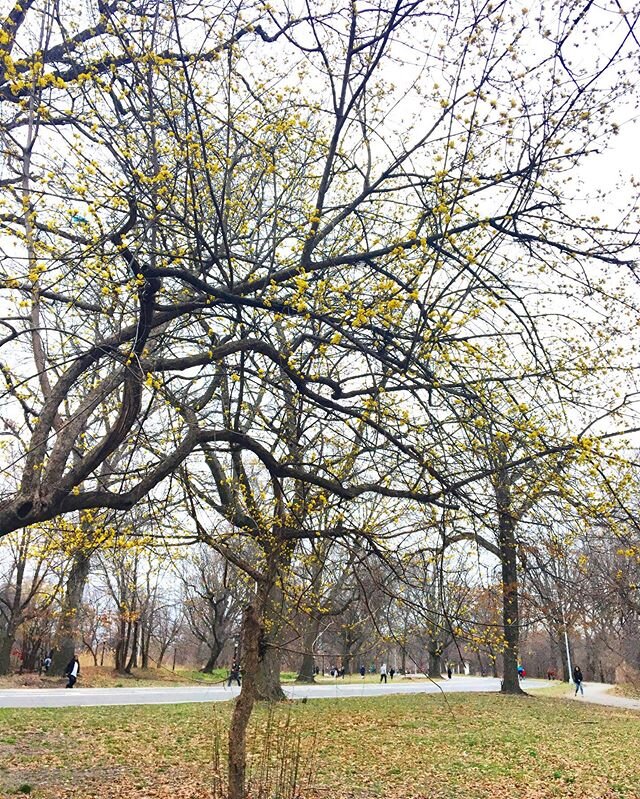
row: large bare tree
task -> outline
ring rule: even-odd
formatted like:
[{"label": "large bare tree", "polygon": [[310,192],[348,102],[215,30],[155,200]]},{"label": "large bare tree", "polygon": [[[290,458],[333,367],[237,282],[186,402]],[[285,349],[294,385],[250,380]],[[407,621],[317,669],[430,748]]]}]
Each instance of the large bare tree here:
[{"label": "large bare tree", "polygon": [[[303,485],[347,499],[372,493],[450,507],[466,500],[465,488],[488,473],[465,458],[468,438],[459,433],[494,384],[519,389],[544,375],[555,381],[553,350],[558,339],[572,334],[583,373],[592,352],[564,311],[567,296],[584,330],[597,315],[631,308],[623,283],[633,277],[637,226],[627,210],[589,208],[578,187],[583,161],[617,131],[639,57],[632,26],[623,14],[605,37],[596,38],[609,21],[590,3],[531,10],[509,4],[435,6],[426,0],[339,4],[298,15],[248,2],[90,2],[85,15],[60,0],[29,0],[13,8],[0,25],[2,174],[0,217],[7,233],[1,277],[8,298],[2,345],[7,478],[0,499],[0,534],[76,510],[129,508],[150,492],[159,503],[184,460],[258,458],[276,503],[278,529],[287,532],[281,509]],[[294,403],[307,426],[293,448],[252,412],[254,403],[267,394],[275,414]],[[320,436],[347,449],[357,445],[357,460],[345,475],[312,444]],[[264,529],[269,591],[292,546],[286,534],[270,542]],[[533,460],[577,446],[570,431],[563,442],[538,441],[526,457]],[[231,799],[244,793],[244,762],[240,751],[230,768]],[[217,482],[213,503],[224,505],[227,487]],[[246,610],[247,631],[259,626],[254,607]],[[389,70],[400,62],[403,78],[392,83]],[[243,486],[242,470],[236,467],[233,491]],[[258,647],[250,645],[246,657],[258,659]],[[576,42],[587,58],[571,56]],[[251,712],[240,702],[237,720]]]}]

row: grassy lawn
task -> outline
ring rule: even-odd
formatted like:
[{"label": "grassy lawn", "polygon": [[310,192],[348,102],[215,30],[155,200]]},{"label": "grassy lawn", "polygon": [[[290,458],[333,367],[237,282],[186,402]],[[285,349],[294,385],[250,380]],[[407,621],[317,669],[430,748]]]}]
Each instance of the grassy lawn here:
[{"label": "grassy lawn", "polygon": [[[250,736],[253,774],[264,773],[269,761],[287,760],[283,783],[293,771],[298,738],[300,742],[299,782],[301,798],[386,797],[397,799],[531,799],[562,797],[574,799],[640,799],[640,758],[636,755],[640,734],[640,713],[582,704],[545,695],[522,699],[490,695],[419,695],[290,703],[278,707],[273,714],[261,707]],[[21,710],[0,710],[0,796],[28,794],[41,799],[70,798],[198,799],[215,796],[230,706],[222,704]],[[273,772],[266,782],[278,781]]]},{"label": "grassy lawn", "polygon": [[[316,684],[361,684],[365,682],[368,684],[380,684],[380,675],[376,673],[372,674],[366,674],[364,678],[357,674],[346,674],[345,677],[332,677],[328,672],[324,675],[316,675],[315,680]],[[388,679],[388,684],[407,682],[423,682],[428,679],[424,674],[414,675],[410,674],[406,676],[396,674],[393,680]]]}]

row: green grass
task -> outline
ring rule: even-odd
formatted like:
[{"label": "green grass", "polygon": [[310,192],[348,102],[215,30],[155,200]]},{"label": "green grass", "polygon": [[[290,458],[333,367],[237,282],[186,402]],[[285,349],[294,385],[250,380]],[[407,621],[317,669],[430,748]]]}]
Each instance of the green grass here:
[{"label": "green grass", "polygon": [[[311,773],[311,779],[302,779],[301,797],[383,797],[406,799],[640,799],[640,760],[637,756],[637,743],[640,739],[640,714],[544,696],[517,698],[494,695],[451,694],[312,701],[279,705],[271,718],[264,706],[257,711],[249,739],[254,774],[269,758],[278,759],[276,741],[285,742],[285,751],[291,752],[299,735],[301,754],[301,774]],[[27,785],[36,799],[61,799],[72,794],[88,799],[143,797],[182,799],[211,796],[211,787],[219,776],[216,764],[223,758],[230,705],[225,703],[153,706],[24,710],[0,710],[0,796],[11,796]]]},{"label": "green grass", "polygon": [[[558,681],[549,681],[544,687],[532,689],[536,696],[540,696],[566,698],[572,696],[575,687],[570,683]],[[525,683],[523,687],[526,692],[527,686]]]},{"label": "green grass", "polygon": [[[363,682],[370,683],[380,683],[380,675],[376,673],[368,674],[363,678],[358,673],[354,674],[347,674],[344,678],[340,677],[332,677],[328,672],[324,675],[316,675],[315,682],[319,684],[362,684]],[[399,683],[405,681],[419,682],[428,679],[423,674],[415,678],[410,675],[407,677],[396,673],[393,680],[388,679],[388,684]]]}]

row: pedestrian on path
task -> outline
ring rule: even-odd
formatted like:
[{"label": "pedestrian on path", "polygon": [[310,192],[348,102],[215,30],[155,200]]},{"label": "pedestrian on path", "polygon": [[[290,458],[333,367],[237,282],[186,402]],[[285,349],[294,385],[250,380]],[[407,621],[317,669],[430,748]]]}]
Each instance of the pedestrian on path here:
[{"label": "pedestrian on path", "polygon": [[240,669],[238,662],[234,660],[232,664],[229,672],[228,683],[228,687],[231,687],[232,681],[236,681],[238,686],[241,686]]},{"label": "pedestrian on path", "polygon": [[68,684],[64,687],[69,688],[73,688],[77,680],[79,675],[80,667],[79,661],[75,653],[72,657],[65,670],[65,675],[68,679]]},{"label": "pedestrian on path", "polygon": [[576,688],[574,695],[577,695],[579,689],[582,696],[584,695],[583,684],[583,676],[580,667],[576,666],[573,672],[573,678]]},{"label": "pedestrian on path", "polygon": [[380,682],[384,682],[386,685],[387,681],[387,667],[386,663],[383,663],[380,669]]}]

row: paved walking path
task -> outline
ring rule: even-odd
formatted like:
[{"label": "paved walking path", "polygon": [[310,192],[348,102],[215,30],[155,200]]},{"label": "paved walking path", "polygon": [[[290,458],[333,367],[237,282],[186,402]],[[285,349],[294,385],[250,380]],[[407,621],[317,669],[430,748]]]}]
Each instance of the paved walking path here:
[{"label": "paved walking path", "polygon": [[[193,702],[212,702],[229,700],[240,692],[236,685],[228,688],[219,685],[211,686],[198,685],[191,687],[104,688],[44,689],[10,689],[0,690],[0,707],[45,707],[150,704],[167,704]],[[299,699],[366,697],[394,694],[469,692],[496,692],[500,690],[500,681],[494,678],[470,677],[456,677],[438,682],[395,679],[387,684],[371,683],[344,683],[337,679],[335,683],[311,685],[283,684],[283,689],[290,698]],[[547,681],[526,679],[526,689],[547,686]]]},{"label": "paved walking path", "polygon": [[584,696],[579,694],[575,697],[575,690],[572,686],[569,697],[578,701],[591,703],[613,707],[618,707],[640,711],[640,700],[609,693],[613,690],[614,686],[610,684],[600,683],[583,683],[584,692]]},{"label": "paved walking path", "polygon": [[[123,688],[75,688],[71,690],[60,688],[38,689],[0,689],[0,707],[10,708],[121,705],[162,704],[229,701],[239,693],[237,685],[230,688],[219,685],[208,686]],[[499,692],[500,680],[487,677],[454,677],[454,679],[431,682],[427,680],[396,680],[387,684],[371,683],[345,683],[338,679],[333,683],[309,685],[285,684],[282,688],[291,699],[311,699],[383,696],[393,694],[430,694],[466,692]],[[608,693],[614,686],[600,683],[585,683],[585,696],[574,697],[573,689],[568,690],[566,696],[577,701],[585,702],[640,711],[640,701]],[[548,687],[548,681],[528,678],[523,685],[526,691]]]}]

